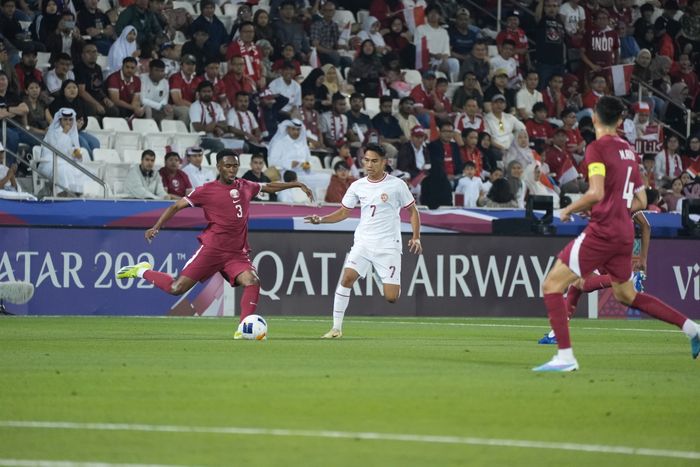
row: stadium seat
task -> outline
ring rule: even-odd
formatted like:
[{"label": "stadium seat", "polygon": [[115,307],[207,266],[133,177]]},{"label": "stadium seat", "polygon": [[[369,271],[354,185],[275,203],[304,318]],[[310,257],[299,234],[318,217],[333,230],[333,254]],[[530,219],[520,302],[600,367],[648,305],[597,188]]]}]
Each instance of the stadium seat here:
[{"label": "stadium seat", "polygon": [[113,148],[114,144],[114,141],[116,133],[111,130],[92,130],[92,129],[87,132],[99,140],[101,148],[106,149]]},{"label": "stadium seat", "polygon": [[462,86],[462,82],[455,82],[453,83],[449,83],[448,85],[448,89],[446,93],[446,98],[450,100],[450,103],[457,89]]},{"label": "stadium seat", "polygon": [[37,52],[37,61],[36,68],[40,69],[44,72],[50,68],[50,61],[51,53],[49,52]]},{"label": "stadium seat", "polygon": [[404,81],[411,85],[413,87],[421,83],[422,79],[421,73],[417,70],[407,69],[403,69],[401,70],[404,75]]},{"label": "stadium seat", "polygon": [[162,120],[161,123],[162,133],[172,133],[176,134],[181,133],[187,133],[189,132],[184,122],[177,120]]},{"label": "stadium seat", "polygon": [[142,151],[138,149],[124,149],[122,152],[122,158],[123,162],[130,165],[135,164],[140,164],[141,159]]},{"label": "stadium seat", "polygon": [[102,148],[98,148],[93,150],[93,157],[95,162],[108,163],[119,163],[123,162],[123,161],[118,151],[114,149]]},{"label": "stadium seat", "polygon": [[369,16],[370,16],[370,12],[367,10],[366,10],[362,9],[364,10],[359,10],[357,13],[357,22],[360,24],[364,24],[364,20]]},{"label": "stadium seat", "polygon": [[110,117],[105,117],[103,120],[103,126],[105,130],[113,130],[115,134],[112,147],[119,151],[126,149],[141,149],[141,139],[139,133],[131,131],[126,120],[122,118]]},{"label": "stadium seat", "polygon": [[338,156],[334,156],[330,164],[327,168],[329,168],[332,170],[337,162],[341,162],[344,159]]},{"label": "stadium seat", "polygon": [[301,78],[304,79],[310,74],[313,69],[313,67],[306,65],[302,65],[300,66],[301,74]]},{"label": "stadium seat", "polygon": [[126,120],[122,118],[114,117],[103,117],[103,128],[106,130],[111,130],[123,132],[132,132]]},{"label": "stadium seat", "polygon": [[106,14],[109,11],[113,8],[112,3],[108,0],[99,0],[97,6],[102,12]]},{"label": "stadium seat", "polygon": [[104,55],[98,54],[97,59],[97,65],[99,65],[103,71],[103,78],[106,78],[112,71],[109,66],[108,61],[108,57]]},{"label": "stadium seat", "polygon": [[223,15],[231,17],[235,19],[237,16],[238,12],[239,4],[226,3],[223,7]]},{"label": "stadium seat", "polygon": [[87,121],[87,125],[85,129],[86,131],[97,130],[97,131],[102,130],[102,129],[99,122],[96,117],[92,116],[88,116]]},{"label": "stadium seat", "polygon": [[132,122],[133,131],[137,132],[143,135],[150,133],[160,133],[161,131],[156,121],[152,119],[144,118],[134,118]]},{"label": "stadium seat", "polygon": [[366,98],[364,103],[365,107],[365,111],[370,118],[372,118],[380,112],[380,107],[379,98]]},{"label": "stadium seat", "polygon": [[158,133],[149,133],[143,136],[142,145],[143,149],[149,149],[153,150],[158,149],[164,149],[171,144],[172,139],[172,135],[168,134]]},{"label": "stadium seat", "polygon": [[[87,179],[83,189],[82,196],[88,198],[104,198],[105,196],[103,185],[91,179]],[[106,164],[102,162],[86,162],[82,164],[92,173],[104,181],[104,176]],[[111,196],[111,191],[108,185],[107,188],[107,196]]]},{"label": "stadium seat", "polygon": [[124,181],[131,165],[132,164],[107,164],[105,167],[105,175],[104,180],[107,181],[114,196],[119,197],[125,197],[123,190]]},{"label": "stadium seat", "polygon": [[248,153],[244,154],[240,154],[239,157],[240,166],[239,173],[241,174],[250,169],[250,163],[252,158],[252,154],[246,154]]},{"label": "stadium seat", "polygon": [[491,58],[496,56],[497,54],[498,56],[498,47],[495,45],[489,45],[488,48],[488,57]]},{"label": "stadium seat", "polygon": [[227,15],[220,15],[222,16],[218,16],[218,18],[223,24],[226,30],[230,32],[233,24],[235,20],[235,18]]},{"label": "stadium seat", "polygon": [[323,171],[326,169],[324,169],[321,161],[322,160],[315,156],[310,157],[311,170],[316,171]]}]

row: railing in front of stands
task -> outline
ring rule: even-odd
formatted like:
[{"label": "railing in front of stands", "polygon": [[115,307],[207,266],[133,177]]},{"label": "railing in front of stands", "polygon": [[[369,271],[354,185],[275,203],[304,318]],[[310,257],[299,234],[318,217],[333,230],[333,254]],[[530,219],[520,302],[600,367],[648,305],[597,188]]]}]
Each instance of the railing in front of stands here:
[{"label": "railing in front of stands", "polygon": [[665,129],[667,129],[687,140],[690,135],[692,120],[692,111],[683,105],[685,104],[675,102],[672,98],[660,90],[648,84],[641,81],[637,81],[638,89],[638,99],[641,103],[643,99],[643,94],[642,90],[645,89],[653,95],[655,95],[663,99],[669,105],[673,105],[681,109],[686,114],[686,133],[683,135],[673,128],[661,122]]},{"label": "railing in front of stands", "polygon": [[[2,141],[6,151],[18,161],[30,168],[40,177],[50,181],[51,183],[51,196],[56,197],[57,195],[56,188],[58,187],[67,192],[71,192],[68,188],[60,185],[56,182],[57,166],[58,160],[57,156],[85,174],[94,181],[101,185],[103,189],[104,198],[107,198],[108,192],[108,187],[106,183],[87,169],[53,146],[38,138],[15,121],[9,118],[2,118]],[[8,124],[21,133],[28,136],[39,145],[51,151],[55,155],[52,159],[53,169],[52,171],[53,177],[48,177],[38,171],[38,161],[30,161],[18,154],[12,152],[8,149],[7,142],[7,128]]]}]

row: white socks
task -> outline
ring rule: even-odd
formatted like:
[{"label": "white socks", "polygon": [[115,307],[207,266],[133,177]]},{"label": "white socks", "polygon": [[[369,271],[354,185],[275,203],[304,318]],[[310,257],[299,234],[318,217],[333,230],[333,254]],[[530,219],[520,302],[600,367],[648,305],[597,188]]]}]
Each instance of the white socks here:
[{"label": "white socks", "polygon": [[569,348],[565,349],[559,349],[557,355],[558,358],[563,361],[568,363],[569,362],[575,362],[576,360],[573,354],[573,352],[572,348]]},{"label": "white socks", "polygon": [[351,288],[347,288],[342,286],[343,285],[338,284],[335,294],[333,310],[333,328],[338,330],[342,330],[342,325],[345,311],[348,305],[351,291]]},{"label": "white socks", "polygon": [[687,319],[684,323],[682,327],[682,331],[691,339],[695,337],[700,331],[697,324],[693,321],[689,319]]}]

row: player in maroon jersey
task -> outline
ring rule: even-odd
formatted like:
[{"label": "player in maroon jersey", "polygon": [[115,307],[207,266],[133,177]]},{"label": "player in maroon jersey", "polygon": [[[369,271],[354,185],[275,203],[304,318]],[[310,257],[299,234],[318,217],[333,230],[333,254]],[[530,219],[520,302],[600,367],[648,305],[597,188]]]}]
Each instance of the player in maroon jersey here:
[{"label": "player in maroon jersey", "polygon": [[178,211],[192,206],[203,208],[208,224],[198,239],[201,245],[186,264],[179,277],[175,278],[165,273],[152,270],[152,265],[146,262],[123,267],[117,274],[117,278],[144,278],[169,294],[181,295],[188,291],[198,282],[203,282],[219,271],[232,286],[242,285],[244,289],[241,300],[240,320],[255,312],[260,291],[260,282],[249,256],[248,225],[250,201],[261,192],[273,193],[292,188],[300,188],[312,199],[312,193],[307,186],[299,182],[260,184],[236,177],[239,167],[239,157],[234,151],[226,149],[217,154],[218,179],[198,187],[165,210],[153,227],[145,232],[145,240],[152,241],[161,229]]},{"label": "player in maroon jersey", "polygon": [[578,278],[586,277],[599,267],[603,267],[610,276],[614,295],[618,301],[681,328],[691,341],[691,356],[696,359],[700,353],[700,338],[698,325],[673,308],[648,294],[636,292],[630,279],[632,275],[631,253],[634,236],[634,231],[629,213],[646,207],[646,195],[638,168],[638,159],[629,144],[618,136],[616,129],[622,119],[625,106],[618,98],[604,95],[597,103],[593,119],[597,140],[587,147],[585,159],[587,163],[590,187],[584,196],[559,212],[562,221],[569,221],[573,213],[591,210],[590,221],[584,232],[566,246],[559,255],[556,263],[545,279],[543,286],[544,300],[550,323],[557,338],[558,352],[550,361],[532,369],[536,371],[561,372],[578,370],[579,366],[574,356],[570,340],[567,309],[563,294]]}]

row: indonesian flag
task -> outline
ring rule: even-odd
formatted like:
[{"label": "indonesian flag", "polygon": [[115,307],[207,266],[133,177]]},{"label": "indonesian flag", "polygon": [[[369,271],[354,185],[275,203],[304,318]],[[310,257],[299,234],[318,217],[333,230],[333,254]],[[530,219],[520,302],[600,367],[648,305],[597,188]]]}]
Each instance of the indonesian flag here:
[{"label": "indonesian flag", "polygon": [[342,28],[340,31],[338,42],[341,44],[349,44],[352,31],[352,24],[348,21]]},{"label": "indonesian flag", "polygon": [[311,52],[309,58],[309,65],[313,68],[318,68],[321,66],[316,47],[311,47]]},{"label": "indonesian flag", "polygon": [[411,33],[415,38],[416,31],[418,26],[425,24],[425,5],[417,5],[406,8],[403,10],[405,21],[407,27]]},{"label": "indonesian flag", "polygon": [[430,56],[427,43],[427,36],[420,36],[416,42],[416,50],[415,69],[421,71],[426,70],[429,66],[430,60]]},{"label": "indonesian flag", "polygon": [[631,90],[630,83],[634,66],[633,64],[627,64],[625,65],[617,65],[610,67],[611,79],[613,86],[614,96],[621,96],[628,95]]}]

